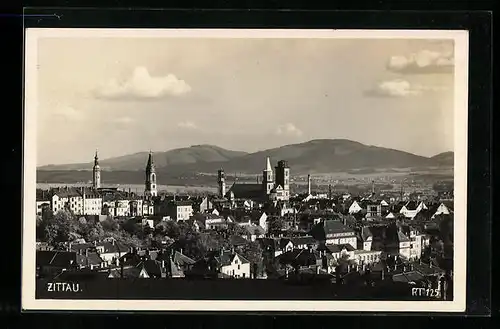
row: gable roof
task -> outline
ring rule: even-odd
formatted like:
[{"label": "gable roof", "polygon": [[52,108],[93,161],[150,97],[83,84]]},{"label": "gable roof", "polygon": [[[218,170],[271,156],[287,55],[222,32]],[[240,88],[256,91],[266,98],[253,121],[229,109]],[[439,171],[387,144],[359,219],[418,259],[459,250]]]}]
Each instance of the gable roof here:
[{"label": "gable roof", "polygon": [[367,238],[373,237],[373,235],[369,227],[365,226],[364,226],[361,231],[361,237],[362,241],[366,241],[369,239]]},{"label": "gable roof", "polygon": [[409,242],[410,240],[403,232],[398,230],[397,234],[397,238],[399,242]]},{"label": "gable roof", "polygon": [[242,237],[238,235],[231,235],[229,239],[229,243],[234,246],[238,246],[245,245],[249,242],[248,241]]},{"label": "gable roof", "polygon": [[36,266],[52,266],[56,267],[67,268],[72,266],[76,266],[77,259],[76,258],[77,253],[75,252],[60,251],[54,250],[49,251],[43,250],[36,250]]},{"label": "gable roof", "polygon": [[102,258],[95,252],[90,252],[87,254],[77,254],[76,256],[76,260],[77,264],[82,266],[99,265],[103,263],[104,262]]},{"label": "gable roof", "polygon": [[233,193],[235,197],[236,198],[245,199],[249,199],[262,198],[264,190],[262,184],[250,183],[234,183],[231,187],[228,193]]},{"label": "gable roof", "polygon": [[215,257],[221,266],[227,266],[231,264],[236,256],[239,258],[242,264],[250,263],[248,260],[239,254],[235,252],[229,251],[223,251],[221,254]]}]

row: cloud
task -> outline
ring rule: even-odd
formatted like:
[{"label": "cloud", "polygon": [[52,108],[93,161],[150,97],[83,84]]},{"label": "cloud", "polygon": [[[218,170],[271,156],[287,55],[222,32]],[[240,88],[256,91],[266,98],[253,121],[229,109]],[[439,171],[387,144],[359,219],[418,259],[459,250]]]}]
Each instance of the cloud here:
[{"label": "cloud", "polygon": [[176,125],[180,128],[189,129],[196,129],[198,128],[196,124],[194,122],[190,121],[183,121],[185,122],[180,122]]},{"label": "cloud", "polygon": [[404,74],[430,74],[453,73],[454,67],[454,56],[452,50],[446,51],[439,51],[423,50],[416,53],[411,54],[407,56],[403,56],[399,55],[390,57],[387,64],[387,69],[392,72]]},{"label": "cloud", "polygon": [[121,117],[116,119],[115,118],[114,122],[120,124],[126,125],[131,124],[135,121],[129,117]]},{"label": "cloud", "polygon": [[379,82],[375,87],[365,92],[365,95],[372,97],[402,97],[415,96],[420,95],[425,92],[435,92],[440,91],[447,90],[447,87],[443,86],[426,86],[418,84],[413,84],[406,80],[400,79],[395,79],[393,80],[388,80]]},{"label": "cloud", "polygon": [[84,120],[84,116],[83,113],[70,106],[59,106],[55,108],[54,114],[56,117],[66,121],[80,121]]},{"label": "cloud", "polygon": [[183,80],[178,79],[175,75],[169,74],[163,77],[155,77],[150,75],[146,67],[136,67],[130,77],[122,82],[116,79],[112,79],[106,83],[101,85],[94,91],[97,98],[114,100],[131,99],[157,99],[170,96],[180,96],[190,92],[193,89]]},{"label": "cloud", "polygon": [[276,130],[276,134],[278,135],[295,136],[302,136],[303,134],[303,132],[293,124],[291,123],[286,123],[286,124],[278,126]]}]

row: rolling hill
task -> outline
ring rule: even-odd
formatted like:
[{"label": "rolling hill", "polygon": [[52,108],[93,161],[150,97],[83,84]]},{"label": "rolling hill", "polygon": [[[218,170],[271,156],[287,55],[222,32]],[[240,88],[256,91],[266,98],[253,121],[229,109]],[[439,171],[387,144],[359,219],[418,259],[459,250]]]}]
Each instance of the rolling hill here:
[{"label": "rolling hill", "polygon": [[[161,168],[171,166],[182,166],[188,164],[219,162],[223,162],[248,154],[244,152],[227,150],[213,145],[195,145],[190,147],[176,149],[164,152],[154,153],[154,161],[157,168]],[[99,161],[100,166],[102,171],[133,171],[144,170],[148,157],[149,152],[142,152],[108,159],[103,159]],[[93,165],[92,161],[87,163],[56,165],[49,165],[37,168],[40,171],[55,171],[92,170]]]},{"label": "rolling hill", "polygon": [[444,152],[431,157],[431,158],[433,161],[442,166],[453,166],[454,164],[454,152]]},{"label": "rolling hill", "polygon": [[[265,160],[268,155],[274,167],[279,160],[287,160],[294,174],[347,172],[359,170],[385,170],[389,171],[400,168],[433,168],[445,166],[452,166],[453,152],[443,153],[430,158],[392,149],[366,145],[361,143],[343,139],[321,139],[302,143],[283,146],[253,153],[249,153],[226,150],[216,146],[208,145],[199,145],[153,154],[158,174],[171,176],[199,173],[216,173],[218,169],[223,168],[228,173],[235,173],[260,174],[265,166]],[[147,152],[134,154],[100,161],[102,170],[115,172],[138,171],[144,171],[147,158]],[[89,170],[93,167],[91,162],[84,164],[76,164],[49,166],[38,168],[39,173],[43,171],[60,172],[68,171]]]}]

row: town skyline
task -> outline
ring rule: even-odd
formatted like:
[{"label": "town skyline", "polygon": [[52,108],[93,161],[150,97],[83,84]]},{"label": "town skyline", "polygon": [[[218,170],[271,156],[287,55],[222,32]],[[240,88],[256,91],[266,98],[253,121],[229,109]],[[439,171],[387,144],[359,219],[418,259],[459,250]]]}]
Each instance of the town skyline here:
[{"label": "town skyline", "polygon": [[[87,162],[97,148],[103,159],[148,151],[161,152],[194,145],[214,145],[225,149],[249,153],[319,139],[346,139],[370,145],[399,150],[427,157],[454,150],[453,125],[453,42],[444,40],[366,39],[252,39],[113,38],[42,38],[38,43],[38,99],[37,166]],[[72,152],[59,152],[70,148]],[[64,135],[62,139],[54,131]]]}]

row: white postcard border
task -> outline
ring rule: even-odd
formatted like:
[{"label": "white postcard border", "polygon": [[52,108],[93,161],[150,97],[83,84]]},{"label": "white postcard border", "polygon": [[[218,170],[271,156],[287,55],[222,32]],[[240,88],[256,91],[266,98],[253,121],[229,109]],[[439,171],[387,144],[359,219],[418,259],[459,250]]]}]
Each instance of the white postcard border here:
[{"label": "white postcard border", "polygon": [[[466,305],[466,283],[467,215],[467,134],[468,102],[468,31],[448,30],[289,30],[241,29],[237,30],[223,29],[55,29],[48,28],[35,29],[28,28],[25,32],[25,88],[23,182],[22,261],[22,311],[46,310],[127,311],[272,311],[327,312],[464,312]],[[333,38],[356,39],[447,39],[454,40],[455,47],[454,132],[455,142],[454,157],[454,191],[455,195],[454,216],[454,301],[348,301],[344,300],[324,301],[276,301],[166,300],[63,300],[35,299],[35,281],[36,265],[35,261],[36,223],[34,210],[36,203],[36,187],[37,118],[37,39],[48,38],[96,38],[100,37],[147,38],[277,38]]]}]

